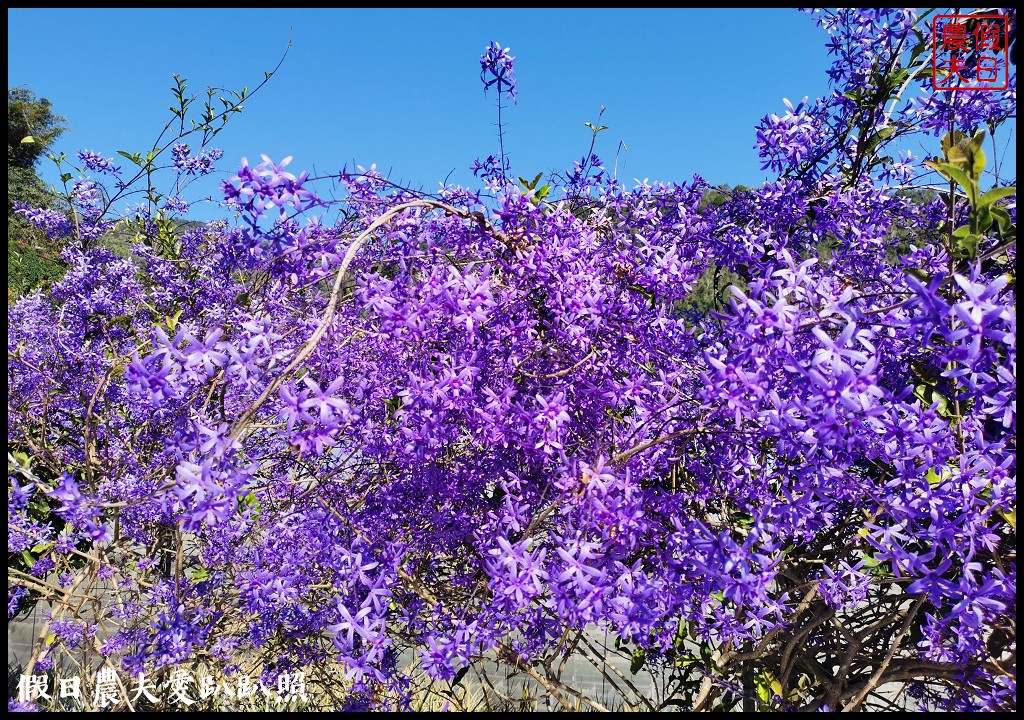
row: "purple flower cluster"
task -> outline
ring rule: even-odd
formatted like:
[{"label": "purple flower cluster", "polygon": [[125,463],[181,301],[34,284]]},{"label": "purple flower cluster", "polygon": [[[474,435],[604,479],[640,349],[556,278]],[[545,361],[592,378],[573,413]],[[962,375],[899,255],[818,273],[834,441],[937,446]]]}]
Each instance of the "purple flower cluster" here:
[{"label": "purple flower cluster", "polygon": [[43,208],[35,208],[19,202],[15,202],[12,209],[24,218],[32,225],[43,232],[49,237],[56,240],[72,237],[75,231],[74,222],[67,214],[54,210]]},{"label": "purple flower cluster", "polygon": [[77,153],[78,158],[83,164],[86,170],[102,174],[118,176],[122,169],[118,166],[114,165],[113,160],[105,157],[98,153],[87,150],[82,150]]},{"label": "purple flower cluster", "polygon": [[47,493],[50,497],[61,502],[61,506],[55,509],[55,513],[70,523],[81,529],[93,542],[105,542],[110,540],[112,536],[110,529],[98,521],[97,513],[92,509],[88,507],[88,501],[82,494],[80,486],[69,473],[64,473],[59,477],[57,487]]},{"label": "purple flower cluster", "polygon": [[164,209],[171,214],[182,215],[189,213],[190,206],[187,201],[179,197],[168,197],[164,203]]},{"label": "purple flower cluster", "polygon": [[205,175],[213,172],[215,163],[223,157],[223,151],[215,148],[201,150],[197,155],[192,155],[190,145],[183,143],[178,143],[171,148],[172,162],[178,172],[187,175]]},{"label": "purple flower cluster", "polygon": [[297,176],[283,169],[293,160],[289,156],[276,165],[268,156],[262,155],[263,162],[253,168],[244,157],[238,174],[221,184],[228,205],[242,211],[244,220],[256,231],[261,220],[275,208],[279,209],[274,228],[259,240],[252,236],[248,237],[246,242],[265,247],[270,246],[278,250],[294,239],[295,233],[287,218],[287,209],[300,213],[317,206],[321,202],[313,192],[303,187],[308,175],[304,172]]},{"label": "purple flower cluster", "polygon": [[498,191],[503,185],[510,169],[508,165],[507,158],[503,168],[501,160],[493,155],[489,155],[485,160],[476,159],[470,169],[475,177],[481,179],[485,187],[491,191]]},{"label": "purple flower cluster", "polygon": [[814,112],[815,108],[806,111],[807,97],[795,107],[788,99],[783,99],[788,111],[781,117],[775,114],[766,115],[758,126],[756,147],[763,162],[761,168],[781,173],[790,168],[799,168],[802,164],[816,159],[820,153],[822,144],[827,141],[827,136],[823,131],[823,123],[820,113]]},{"label": "purple flower cluster", "polygon": [[499,96],[504,92],[506,97],[516,103],[517,84],[514,75],[514,64],[515,58],[509,54],[509,48],[504,48],[494,40],[487,48],[486,52],[480,57],[481,77],[485,92],[493,86]]},{"label": "purple flower cluster", "polygon": [[[757,139],[765,166],[785,176],[710,206],[705,182],[619,184],[590,156],[551,180],[562,201],[544,204],[506,182],[503,158],[476,162],[482,189],[448,188],[433,198],[394,188],[374,169],[341,174],[347,200],[331,221],[307,174],[286,171],[291,159],[243,165],[221,188],[237,219],[182,231],[171,248],[137,244],[130,260],[88,243],[65,253],[71,269],[49,294],[35,293],[9,306],[9,446],[30,458],[9,473],[9,554],[34,558],[24,583],[9,580],[9,615],[25,602],[31,577],[68,591],[54,601],[72,613],[79,579],[102,580],[116,587],[119,602],[98,612],[118,626],[70,616],[53,630],[70,646],[91,632],[101,650],[141,672],[206,654],[227,664],[260,656],[267,677],[297,663],[331,672],[341,663],[348,706],[410,693],[401,651],[412,648],[428,676],[451,681],[481,656],[538,669],[573,651],[568,640],[599,626],[650,667],[711,681],[720,704],[745,693],[738,653],[776,679],[789,703],[810,709],[845,706],[877,670],[895,683],[922,678],[933,707],[988,709],[1012,705],[1016,679],[999,664],[1015,650],[1015,339],[1014,226],[983,232],[976,257],[966,259],[951,226],[978,219],[966,199],[903,195],[917,165],[909,155],[880,173],[857,167],[856,135],[832,148],[830,134],[859,110],[838,96],[764,118]],[[897,57],[916,17],[911,12],[844,10],[823,14],[837,59],[833,79],[861,89],[877,81],[865,68]],[[495,42],[481,60],[484,85],[516,97],[511,56]],[[793,667],[817,671],[820,656],[860,672],[801,685]],[[20,208],[23,215],[74,239],[89,231],[55,213]],[[79,206],[101,208],[103,192],[88,180],[77,188]],[[171,150],[181,173],[203,172],[183,142]],[[1015,202],[1004,198],[998,208],[1015,224]],[[922,116],[912,127],[927,137],[933,121]],[[1005,105],[996,103],[983,118],[998,123]],[[187,201],[167,194],[170,211]]]},{"label": "purple flower cluster", "polygon": [[15,616],[21,607],[21,601],[28,595],[28,591],[22,586],[9,584],[8,593],[8,613],[9,619]]}]

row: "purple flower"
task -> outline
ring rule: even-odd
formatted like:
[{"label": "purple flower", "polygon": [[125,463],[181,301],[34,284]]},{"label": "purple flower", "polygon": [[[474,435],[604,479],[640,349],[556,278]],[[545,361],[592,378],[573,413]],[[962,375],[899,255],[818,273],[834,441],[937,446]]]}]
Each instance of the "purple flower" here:
[{"label": "purple flower", "polygon": [[500,97],[503,91],[509,99],[516,103],[516,81],[514,77],[514,64],[515,58],[509,54],[509,48],[503,48],[496,41],[492,41],[480,59],[481,71],[481,80],[484,85],[485,92],[494,85]]},{"label": "purple flower", "polygon": [[8,592],[8,617],[11,618],[15,616],[19,610],[22,599],[28,595],[28,591],[24,587],[15,585],[9,585]]},{"label": "purple flower", "polygon": [[114,165],[112,159],[106,158],[98,153],[87,150],[82,150],[77,153],[78,157],[83,163],[86,170],[111,175],[118,175],[121,171],[120,167]]},{"label": "purple flower", "polygon": [[780,173],[788,169],[800,168],[801,164],[813,159],[827,140],[827,134],[823,132],[823,122],[821,116],[821,105],[804,111],[807,99],[795,107],[788,99],[783,99],[788,112],[782,117],[774,114],[765,115],[758,126],[756,147],[763,162],[761,169],[770,169]]},{"label": "purple flower", "polygon": [[74,224],[71,218],[59,211],[31,207],[23,203],[15,202],[12,209],[35,227],[41,230],[49,237],[57,240],[70,237],[74,234]]},{"label": "purple flower", "polygon": [[[301,666],[329,682],[335,662],[345,665],[335,697],[392,698],[409,710],[412,678],[398,658],[410,649],[432,677],[453,679],[475,657],[538,668],[572,650],[566,643],[592,623],[644,658],[651,671],[714,675],[722,704],[745,692],[738,664],[684,656],[688,644],[790,653],[797,669],[849,633],[852,668],[869,667],[880,643],[893,648],[892,667],[916,666],[931,709],[1000,709],[1015,703],[1015,679],[999,663],[1012,655],[1015,602],[1015,248],[1005,227],[979,239],[979,262],[962,260],[949,231],[971,221],[969,202],[888,185],[911,182],[911,158],[861,157],[880,129],[895,128],[903,142],[942,123],[1000,120],[1008,100],[932,99],[916,118],[914,81],[896,98],[905,57],[925,62],[929,39],[910,10],[845,9],[816,13],[830,34],[832,95],[765,117],[757,130],[762,162],[785,176],[756,188],[715,191],[699,176],[681,183],[619,183],[591,152],[549,179],[553,201],[541,204],[508,182],[505,156],[476,161],[483,192],[447,185],[430,197],[394,185],[374,168],[339,175],[343,193],[329,215],[298,217],[322,206],[311,178],[265,156],[222,185],[232,218],[176,232],[176,243],[135,244],[126,260],[99,244],[67,242],[65,278],[9,305],[9,555],[48,583],[61,643],[118,655],[132,675],[209,653],[240,678],[246,658],[260,658],[266,684]],[[109,192],[91,179],[76,184],[77,231],[61,214],[18,208],[40,225],[80,240],[105,227]],[[168,143],[173,190],[161,192],[167,213],[184,210],[189,180],[212,166],[216,151],[192,152],[181,137]],[[494,42],[481,61],[481,81],[515,100],[513,58]],[[97,570],[82,557],[99,558],[99,577],[112,587],[81,622],[80,595],[58,592]],[[9,614],[28,601],[28,590],[9,582]],[[132,218],[147,232],[158,230],[155,206]],[[991,216],[1015,221],[1015,200],[1002,198]],[[815,625],[811,595],[828,607],[829,622]],[[911,610],[915,632],[896,636]],[[100,176],[103,158],[80,156]]]},{"label": "purple flower", "polygon": [[53,633],[65,643],[68,648],[73,648],[81,642],[84,632],[84,627],[81,622],[73,620],[55,620],[51,622],[50,628]]},{"label": "purple flower", "polygon": [[8,712],[41,712],[37,705],[31,702],[25,702],[19,701],[14,698],[9,698],[8,705]]},{"label": "purple flower", "polygon": [[164,209],[173,214],[187,214],[190,208],[189,203],[181,198],[177,197],[169,197],[165,200]]},{"label": "purple flower", "polygon": [[223,151],[215,148],[200,151],[198,155],[193,156],[189,144],[179,143],[172,147],[171,152],[173,165],[181,173],[187,175],[205,175],[213,172],[215,162],[223,157]]}]

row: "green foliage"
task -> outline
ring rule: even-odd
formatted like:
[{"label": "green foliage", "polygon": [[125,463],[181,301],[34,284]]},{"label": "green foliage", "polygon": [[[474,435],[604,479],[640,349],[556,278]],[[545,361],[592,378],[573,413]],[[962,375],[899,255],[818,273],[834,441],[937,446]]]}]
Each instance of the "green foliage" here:
[{"label": "green foliage", "polygon": [[19,202],[38,207],[52,208],[57,204],[56,198],[46,187],[35,171],[35,166],[66,128],[64,118],[53,113],[51,103],[45,99],[37,99],[34,93],[24,88],[9,89],[8,102],[8,296],[11,300],[37,288],[50,286],[62,277],[65,269],[60,257],[60,247],[12,211],[13,203]]},{"label": "green foliage", "polygon": [[531,182],[522,177],[517,178],[523,188],[525,193],[531,194],[530,200],[535,206],[539,205],[550,194],[553,189],[552,185],[548,184],[538,187],[538,184],[544,173],[538,173]]},{"label": "green foliage", "polygon": [[9,171],[12,166],[31,170],[47,152],[54,142],[66,129],[65,118],[53,113],[50,101],[44,98],[37,98],[33,92],[24,88],[9,88],[8,101],[8,159]]},{"label": "green foliage", "polygon": [[697,211],[702,213],[709,207],[719,207],[729,201],[734,195],[748,192],[749,188],[741,184],[730,188],[729,184],[721,184],[705,190]]},{"label": "green foliage", "polygon": [[758,698],[762,703],[771,707],[775,697],[781,697],[783,694],[783,689],[781,684],[773,672],[767,669],[762,669],[755,677],[755,687]]},{"label": "green foliage", "polygon": [[49,287],[62,278],[65,271],[65,267],[59,256],[59,252],[42,233],[29,226],[20,218],[9,216],[8,227],[8,296],[11,301],[35,289]]},{"label": "green foliage", "polygon": [[740,275],[720,266],[712,265],[703,273],[685,300],[677,303],[676,310],[682,312],[694,311],[703,315],[713,311],[722,311],[733,297],[729,287],[735,286],[745,291],[747,286]]},{"label": "green foliage", "polygon": [[951,203],[955,202],[954,190],[957,186],[966,195],[971,207],[968,224],[951,230],[950,241],[950,251],[954,258],[971,261],[977,259],[983,236],[993,234],[1004,240],[1015,240],[1015,227],[1008,212],[995,204],[1000,199],[1017,194],[1015,187],[997,188],[981,193],[980,180],[986,164],[986,159],[982,146],[986,133],[980,129],[972,137],[958,131],[947,133],[942,139],[940,145],[944,157],[925,161],[925,164],[950,181]]}]

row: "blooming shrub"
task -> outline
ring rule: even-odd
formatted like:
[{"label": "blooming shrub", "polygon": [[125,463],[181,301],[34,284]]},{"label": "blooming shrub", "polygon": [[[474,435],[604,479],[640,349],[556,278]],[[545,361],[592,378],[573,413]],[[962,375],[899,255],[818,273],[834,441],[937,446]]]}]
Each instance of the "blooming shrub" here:
[{"label": "blooming shrub", "polygon": [[[25,208],[25,218],[68,238],[69,273],[49,295],[31,294],[9,308],[9,558],[9,616],[42,597],[52,602],[53,643],[36,648],[28,673],[58,647],[116,660],[129,676],[205,658],[231,672],[250,667],[272,685],[282,673],[304,668],[332,706],[375,707],[410,702],[409,649],[429,677],[455,682],[484,655],[531,676],[565,705],[580,697],[556,672],[561,656],[585,652],[585,628],[607,628],[639,668],[660,674],[668,690],[645,706],[839,709],[889,702],[879,687],[914,684],[898,703],[948,709],[1005,709],[1015,705],[1015,189],[983,190],[983,138],[1016,110],[1012,93],[957,104],[923,85],[917,97],[900,90],[928,54],[927,18],[909,11],[844,10],[817,15],[831,37],[833,95],[763,120],[756,145],[778,179],[714,206],[703,204],[705,181],[623,187],[591,154],[560,184],[510,183],[504,154],[477,163],[482,189],[449,186],[430,197],[395,187],[374,171],[334,175],[347,191],[339,222],[308,176],[266,157],[222,183],[233,220],[175,232],[167,218],[183,208],[178,189],[129,217],[137,238],[127,259],[96,242],[111,226],[103,199],[78,188],[74,222]],[[926,133],[937,155],[917,172],[940,174],[939,190],[915,197],[884,150],[913,133]],[[704,312],[689,297],[700,278],[718,267],[739,276],[726,307]],[[514,99],[513,58],[495,42],[481,60],[484,85]],[[169,167],[181,178],[207,172],[220,153],[206,146],[195,155],[179,137]],[[125,185],[131,180],[100,154],[82,151],[83,168]],[[96,617],[81,614],[80,597],[101,597]]]}]

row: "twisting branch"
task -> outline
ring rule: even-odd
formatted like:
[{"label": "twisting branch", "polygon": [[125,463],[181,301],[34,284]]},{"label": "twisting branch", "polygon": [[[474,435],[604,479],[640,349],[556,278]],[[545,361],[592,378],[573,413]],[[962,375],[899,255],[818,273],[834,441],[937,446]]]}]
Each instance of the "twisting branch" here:
[{"label": "twisting branch", "polygon": [[442,202],[426,199],[420,199],[397,205],[381,215],[362,232],[350,245],[337,272],[328,304],[315,331],[298,350],[282,373],[272,380],[258,397],[235,423],[228,436],[233,442],[239,439],[260,408],[285,381],[314,351],[328,330],[336,312],[347,271],[358,252],[374,232],[408,209],[422,208],[443,210],[449,214],[477,222],[486,231],[505,245],[509,245],[508,237],[492,225],[481,212],[471,212]]}]

